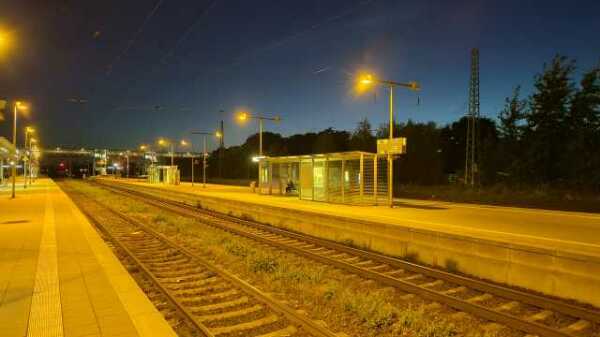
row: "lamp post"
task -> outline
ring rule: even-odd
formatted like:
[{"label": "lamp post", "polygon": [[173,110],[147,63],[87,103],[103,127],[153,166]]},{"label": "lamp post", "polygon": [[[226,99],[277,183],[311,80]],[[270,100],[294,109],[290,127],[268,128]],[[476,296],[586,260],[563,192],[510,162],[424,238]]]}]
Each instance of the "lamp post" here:
[{"label": "lamp post", "polygon": [[170,152],[171,162],[171,166],[174,166],[174,147],[173,142],[164,138],[160,138],[157,143],[161,146],[169,146]]},{"label": "lamp post", "polygon": [[[265,120],[273,121],[279,123],[281,120],[280,116],[275,116],[273,117],[261,115],[259,114],[257,115],[246,112],[241,112],[237,114],[237,118],[240,123],[244,123],[250,119],[254,119],[258,120],[259,128],[259,158],[263,158],[263,136],[262,138],[263,130],[263,124]],[[260,178],[262,166],[262,162],[260,159],[258,165],[259,175],[258,179],[259,185],[259,190],[261,186],[261,180]]]},{"label": "lamp post", "polygon": [[[148,150],[148,146],[146,145],[141,145],[140,144],[139,149],[142,153],[142,174],[143,176],[146,172],[146,151]],[[135,170],[138,172],[139,172],[139,170]]]},{"label": "lamp post", "polygon": [[[393,137],[394,120],[393,115],[393,89],[396,87],[402,87],[407,88],[410,90],[417,91],[421,89],[417,82],[412,82],[404,83],[379,79],[370,74],[366,74],[359,77],[358,82],[359,89],[363,89],[377,84],[389,87],[389,140],[391,145]],[[388,148],[387,158],[388,164],[388,195],[390,207],[393,207],[393,157]]]},{"label": "lamp post", "polygon": [[[26,110],[27,106],[23,103],[17,100],[14,104],[13,125],[13,145],[16,150],[17,125],[17,118],[18,110]],[[18,160],[18,154],[17,157],[12,162],[12,168],[11,172],[12,178],[12,191],[11,198],[15,199],[16,176],[16,167]]]},{"label": "lamp post", "polygon": [[120,156],[124,156],[126,160],[126,178],[129,178],[129,171],[130,167],[129,162],[130,151],[128,149],[127,151],[119,153]]},{"label": "lamp post", "polygon": [[[217,138],[221,138],[222,137],[222,133],[218,131],[214,132],[215,133],[207,132],[193,131],[192,134],[197,135],[203,135],[203,171],[202,169],[203,175],[203,188],[207,187],[206,186],[206,178],[207,156],[208,156],[207,149],[207,136],[212,135],[213,135]],[[194,178],[192,172],[192,187]],[[192,160],[192,170],[193,168],[193,158]]]},{"label": "lamp post", "polygon": [[30,155],[29,162],[29,170],[28,168],[29,174],[29,185],[33,184],[32,183],[33,177],[33,170],[32,172],[33,167],[32,162],[33,164],[32,158],[34,158],[34,156],[33,152],[34,148],[33,148],[37,142],[37,139],[35,138],[30,138],[29,143],[29,151]]},{"label": "lamp post", "polygon": [[27,186],[27,180],[28,162],[30,162],[31,158],[30,159],[31,153],[30,144],[28,143],[29,139],[29,134],[35,133],[35,129],[33,127],[27,126],[24,133],[25,135],[23,149],[24,147],[23,162],[23,174],[24,182],[23,184],[24,190]]},{"label": "lamp post", "polygon": [[192,141],[187,141],[182,139],[180,142],[180,145],[183,146],[187,147],[188,146],[190,147],[191,165],[191,183],[193,187],[194,181],[194,165],[193,160],[194,162],[193,149],[193,145]]}]

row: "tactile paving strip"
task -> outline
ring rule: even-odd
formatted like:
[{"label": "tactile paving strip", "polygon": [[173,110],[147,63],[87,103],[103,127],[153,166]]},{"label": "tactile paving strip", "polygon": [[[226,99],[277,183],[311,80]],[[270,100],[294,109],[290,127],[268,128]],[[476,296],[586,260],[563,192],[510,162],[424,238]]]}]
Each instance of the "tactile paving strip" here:
[{"label": "tactile paving strip", "polygon": [[47,197],[44,218],[44,226],[40,246],[37,270],[36,272],[35,283],[27,332],[27,337],[42,337],[47,336],[60,337],[64,336],[63,330],[58,271],[57,256],[57,249],[54,208],[50,197]]}]

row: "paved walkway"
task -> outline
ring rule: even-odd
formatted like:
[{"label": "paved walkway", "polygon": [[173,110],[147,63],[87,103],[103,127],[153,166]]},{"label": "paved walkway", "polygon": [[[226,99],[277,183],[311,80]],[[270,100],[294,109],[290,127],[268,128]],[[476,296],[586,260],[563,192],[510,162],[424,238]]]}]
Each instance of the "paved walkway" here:
[{"label": "paved walkway", "polygon": [[83,215],[66,195],[49,179],[39,179],[36,183],[25,190],[18,190],[16,199],[10,199],[10,190],[0,189],[0,335],[4,337],[41,336],[89,337],[96,336],[130,337],[161,336],[172,337],[176,336],[168,324],[147,298]]},{"label": "paved walkway", "polygon": [[470,204],[466,204],[408,199],[397,199],[394,209],[385,206],[362,206],[336,205],[320,202],[304,201],[294,197],[258,195],[251,192],[250,188],[244,187],[207,184],[206,189],[196,182],[193,188],[189,182],[178,185],[158,185],[132,179],[118,179],[118,181],[190,193],[297,210],[337,216],[366,221],[411,227],[504,242],[522,244],[528,246],[547,248],[600,257],[600,214],[543,210]]}]

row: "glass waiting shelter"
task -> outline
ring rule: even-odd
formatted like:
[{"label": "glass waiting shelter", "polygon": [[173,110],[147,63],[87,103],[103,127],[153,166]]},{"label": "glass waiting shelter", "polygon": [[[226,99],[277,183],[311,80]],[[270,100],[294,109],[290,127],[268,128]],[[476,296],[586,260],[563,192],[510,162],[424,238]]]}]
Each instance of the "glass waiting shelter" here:
[{"label": "glass waiting shelter", "polygon": [[150,165],[147,170],[148,174],[148,183],[160,183],[178,185],[180,181],[180,172],[177,166]]},{"label": "glass waiting shelter", "polygon": [[335,203],[372,205],[386,203],[388,186],[386,156],[366,152],[352,151],[345,152],[295,156],[267,157],[259,158],[259,193],[275,195],[294,195],[303,200],[309,200]]},{"label": "glass waiting shelter", "polygon": [[3,137],[0,137],[0,185],[4,185],[5,181],[5,168],[10,168],[10,162],[15,161],[16,155],[16,148],[12,144],[12,143],[7,140]]}]

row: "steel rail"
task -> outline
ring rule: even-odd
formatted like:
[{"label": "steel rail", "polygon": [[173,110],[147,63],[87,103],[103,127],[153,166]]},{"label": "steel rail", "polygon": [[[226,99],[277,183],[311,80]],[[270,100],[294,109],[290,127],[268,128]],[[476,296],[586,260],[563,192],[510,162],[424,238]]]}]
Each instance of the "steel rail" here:
[{"label": "steel rail", "polygon": [[[294,309],[265,293],[231,273],[221,268],[215,266],[197,254],[175,242],[173,240],[151,228],[134,218],[128,216],[103,203],[96,200],[95,202],[99,204],[108,211],[125,221],[130,223],[140,228],[166,244],[179,251],[206,269],[216,274],[235,285],[245,292],[294,323],[303,328],[312,335],[316,337],[340,337],[345,335],[343,334],[334,333],[319,323],[304,315],[299,313]],[[210,331],[207,327],[205,331]],[[212,334],[207,336],[213,336]]]},{"label": "steel rail", "polygon": [[191,312],[185,308],[187,307],[176,299],[172,292],[163,286],[160,281],[154,275],[145,265],[141,260],[137,258],[133,252],[128,248],[102,224],[98,221],[86,210],[82,208],[79,208],[89,221],[105,235],[109,238],[109,240],[119,247],[123,251],[125,252],[152,282],[167,299],[174,308],[186,319],[193,324],[194,328],[202,332],[207,337],[215,337],[206,326],[197,320]]},{"label": "steel rail", "polygon": [[590,310],[552,299],[501,286],[423,266],[375,253],[350,247],[329,241],[250,221],[244,220],[215,212],[196,208],[185,203],[159,197],[125,187],[103,184],[99,184],[111,189],[116,189],[124,195],[134,196],[146,202],[182,215],[195,217],[202,222],[219,228],[223,230],[287,250],[312,259],[344,269],[401,289],[435,301],[445,303],[457,309],[475,314],[477,316],[504,324],[526,332],[543,336],[576,336],[568,332],[563,331],[466,301],[373,271],[362,268],[296,247],[292,246],[221,224],[215,224],[201,217],[201,213],[240,225],[255,228],[309,243],[383,263],[393,267],[401,268],[439,279],[451,282],[501,297],[517,301],[589,321],[600,322],[600,315]]}]

